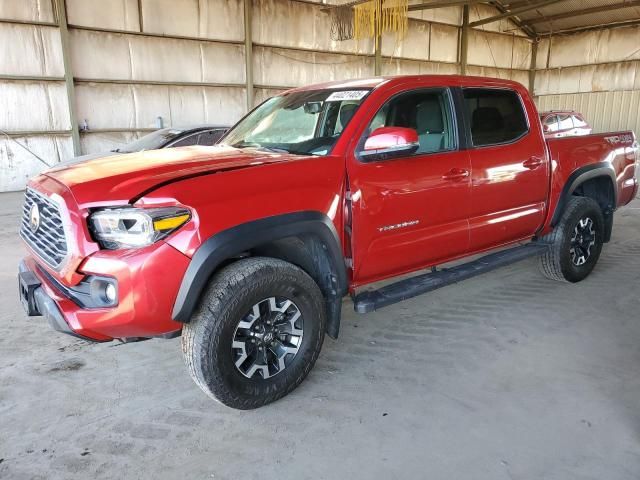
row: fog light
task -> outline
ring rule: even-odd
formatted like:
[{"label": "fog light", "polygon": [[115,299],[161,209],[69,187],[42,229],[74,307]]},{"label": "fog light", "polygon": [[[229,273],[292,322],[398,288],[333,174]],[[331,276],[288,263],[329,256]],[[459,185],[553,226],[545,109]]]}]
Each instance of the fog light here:
[{"label": "fog light", "polygon": [[117,297],[117,293],[116,288],[112,283],[108,283],[105,288],[105,292],[104,290],[105,297],[109,303],[115,303]]},{"label": "fog light", "polygon": [[114,279],[102,277],[91,277],[90,284],[90,294],[93,308],[110,307],[117,305],[118,301],[118,290],[116,281]]}]

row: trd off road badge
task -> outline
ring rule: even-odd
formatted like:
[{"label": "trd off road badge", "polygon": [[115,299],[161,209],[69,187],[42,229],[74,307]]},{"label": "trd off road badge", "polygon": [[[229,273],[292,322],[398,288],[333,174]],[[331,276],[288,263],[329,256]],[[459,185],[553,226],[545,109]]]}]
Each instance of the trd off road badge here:
[{"label": "trd off road badge", "polygon": [[383,226],[378,228],[379,232],[384,232],[398,229],[405,228],[419,224],[421,222],[418,220],[410,220],[412,221],[407,221],[402,223],[391,225]]}]

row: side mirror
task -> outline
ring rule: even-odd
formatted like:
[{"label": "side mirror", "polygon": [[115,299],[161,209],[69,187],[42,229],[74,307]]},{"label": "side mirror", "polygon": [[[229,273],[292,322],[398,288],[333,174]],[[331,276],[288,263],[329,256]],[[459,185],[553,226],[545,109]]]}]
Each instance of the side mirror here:
[{"label": "side mirror", "polygon": [[382,127],[374,130],[365,142],[363,150],[359,152],[360,158],[364,161],[371,161],[410,155],[416,152],[419,147],[419,139],[416,130],[408,128],[391,126],[393,127]]},{"label": "side mirror", "polygon": [[544,133],[548,133],[550,131],[550,127],[549,126],[545,124],[544,126],[543,124],[543,131]]}]

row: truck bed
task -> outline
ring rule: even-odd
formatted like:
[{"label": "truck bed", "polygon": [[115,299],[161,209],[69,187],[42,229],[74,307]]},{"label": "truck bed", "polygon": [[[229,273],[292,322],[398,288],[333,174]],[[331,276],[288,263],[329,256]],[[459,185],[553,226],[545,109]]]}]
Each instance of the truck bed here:
[{"label": "truck bed", "polygon": [[[553,174],[551,178],[556,180],[570,178],[571,174],[580,168],[592,165],[608,164],[612,170],[617,184],[617,207],[628,204],[635,196],[638,187],[635,172],[638,159],[638,145],[633,131],[626,131],[612,132],[570,137],[554,138],[546,140],[551,158]],[[552,179],[551,192],[552,200],[559,195],[563,185],[554,185]]]}]

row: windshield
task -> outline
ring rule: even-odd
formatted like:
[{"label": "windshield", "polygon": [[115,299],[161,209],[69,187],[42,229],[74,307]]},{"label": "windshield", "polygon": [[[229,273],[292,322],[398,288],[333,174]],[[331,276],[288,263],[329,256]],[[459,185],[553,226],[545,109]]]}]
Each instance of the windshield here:
[{"label": "windshield", "polygon": [[369,90],[333,91],[325,89],[321,90],[297,92],[271,98],[257,108],[223,138],[223,144],[238,148],[253,147],[298,154],[327,155],[356,111]]},{"label": "windshield", "polygon": [[152,150],[160,148],[168,142],[183,133],[180,129],[164,128],[150,133],[113,151],[121,153],[130,153],[148,150]]}]

